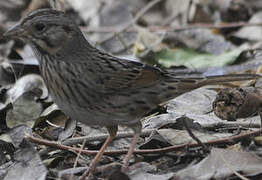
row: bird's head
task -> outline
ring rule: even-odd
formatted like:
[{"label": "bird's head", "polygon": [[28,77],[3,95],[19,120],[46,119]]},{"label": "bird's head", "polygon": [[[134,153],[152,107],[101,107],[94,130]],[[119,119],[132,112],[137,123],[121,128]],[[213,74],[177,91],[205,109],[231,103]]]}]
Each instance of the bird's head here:
[{"label": "bird's head", "polygon": [[81,34],[79,29],[75,22],[65,15],[65,13],[63,12],[51,9],[41,9],[34,11],[25,17],[20,23],[9,30],[3,35],[7,38],[13,38],[11,39],[17,38],[21,39],[27,42],[42,51],[48,52],[50,54],[54,54],[60,49],[73,39],[76,35]]}]

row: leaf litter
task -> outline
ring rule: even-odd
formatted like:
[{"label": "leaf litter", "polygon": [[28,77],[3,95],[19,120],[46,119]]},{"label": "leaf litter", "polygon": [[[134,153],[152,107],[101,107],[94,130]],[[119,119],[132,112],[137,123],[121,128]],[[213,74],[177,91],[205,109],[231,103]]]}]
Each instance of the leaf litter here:
[{"label": "leaf litter", "polygon": [[[149,3],[145,0],[127,1],[82,1],[68,0],[64,7],[67,13],[71,15],[81,27],[88,39],[96,42],[96,46],[120,57],[131,57],[139,61],[144,61],[163,68],[170,68],[181,71],[190,76],[189,72],[196,72],[200,75],[255,71],[259,72],[258,68],[261,57],[245,57],[239,60],[241,53],[248,49],[261,50],[261,33],[256,26],[248,26],[248,23],[261,23],[257,18],[261,12],[261,8],[248,1],[238,2],[217,0],[212,3],[194,1],[168,0],[159,2],[140,16],[135,23],[128,28],[119,32],[128,22],[132,22],[135,14]],[[172,100],[156,110],[143,120],[143,129],[152,132],[140,138],[138,149],[154,149],[181,146],[185,148],[165,153],[137,153],[131,161],[133,169],[127,178],[134,179],[157,179],[161,180],[190,178],[195,179],[224,179],[241,177],[258,178],[262,176],[261,149],[259,137],[245,136],[246,133],[258,131],[261,126],[261,121],[259,113],[231,122],[219,119],[212,110],[212,103],[216,97],[216,91],[212,88],[205,87],[185,94]],[[75,169],[73,166],[77,153],[29,143],[26,137],[33,135],[61,143],[85,135],[92,136],[94,140],[87,143],[86,147],[90,150],[98,150],[102,143],[105,131],[103,128],[89,127],[68,119],[52,102],[42,81],[37,70],[37,63],[23,43],[19,41],[11,42],[2,39],[0,34],[0,56],[1,60],[0,69],[1,100],[0,107],[1,113],[0,160],[0,178],[5,180],[12,179],[51,179],[61,177],[67,177],[72,172],[75,179],[85,170],[92,158],[82,153]],[[10,0],[0,3],[0,9],[4,9],[0,14],[1,25],[0,30],[1,34],[16,23],[26,13],[36,8],[50,6],[47,2],[39,4],[34,1],[26,1],[19,3]],[[239,140],[230,144],[226,141],[216,145],[209,146],[210,153],[204,151],[201,146],[190,147],[189,144],[196,143],[191,137],[181,121],[185,117],[191,120],[186,122],[191,131],[202,143],[221,140],[239,135],[244,135]],[[118,138],[110,145],[109,150],[120,150],[129,148],[132,132],[121,126],[120,131],[126,131],[126,138]],[[236,16],[247,24],[243,27],[219,28],[201,28],[201,23],[209,23],[213,25],[219,23],[237,23],[232,16],[232,8]],[[116,162],[121,163],[124,156],[112,153],[103,157],[100,166],[109,165]],[[106,177],[116,179],[122,175],[118,173],[113,173],[109,171],[95,175],[101,179]],[[230,145],[240,143],[240,149],[230,149]],[[71,146],[80,147],[81,143],[71,141]],[[193,25],[182,30],[175,30],[186,25]],[[247,12],[248,16],[240,16],[242,11]],[[244,2],[244,6],[237,5]],[[235,64],[231,67],[222,67]]]}]

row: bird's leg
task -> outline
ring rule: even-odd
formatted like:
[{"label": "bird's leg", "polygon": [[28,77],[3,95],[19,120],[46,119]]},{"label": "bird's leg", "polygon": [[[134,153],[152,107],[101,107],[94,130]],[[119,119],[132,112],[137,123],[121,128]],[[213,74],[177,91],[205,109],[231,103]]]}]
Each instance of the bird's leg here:
[{"label": "bird's leg", "polygon": [[132,126],[132,128],[135,134],[130,147],[129,148],[128,152],[124,160],[124,166],[123,164],[122,170],[123,172],[127,172],[129,164],[129,162],[134,151],[139,138],[142,130],[142,126],[140,122],[138,123],[140,124],[134,124],[136,125]]},{"label": "bird's leg", "polygon": [[80,180],[84,180],[86,176],[87,177],[90,174],[94,172],[97,164],[100,160],[104,152],[109,144],[115,137],[117,133],[118,129],[118,127],[116,126],[111,126],[109,127],[110,126],[106,127],[109,133],[109,137],[106,140],[103,145],[100,149],[98,153],[97,153],[95,157],[92,161],[90,165],[88,170],[84,172],[85,173],[81,176]]}]

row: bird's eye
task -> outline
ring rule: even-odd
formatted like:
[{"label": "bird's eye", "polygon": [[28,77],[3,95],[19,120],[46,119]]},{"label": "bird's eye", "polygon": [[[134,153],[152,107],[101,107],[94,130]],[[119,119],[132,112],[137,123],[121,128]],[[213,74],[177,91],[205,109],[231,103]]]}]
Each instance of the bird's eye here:
[{"label": "bird's eye", "polygon": [[45,29],[45,25],[41,23],[38,23],[34,25],[34,27],[37,32],[41,32]]}]

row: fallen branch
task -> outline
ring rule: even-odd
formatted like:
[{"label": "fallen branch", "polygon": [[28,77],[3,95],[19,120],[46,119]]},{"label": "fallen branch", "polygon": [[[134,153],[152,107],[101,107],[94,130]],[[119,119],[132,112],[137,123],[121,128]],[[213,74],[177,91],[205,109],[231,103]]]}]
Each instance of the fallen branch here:
[{"label": "fallen branch", "polygon": [[[223,23],[217,24],[197,23],[185,25],[175,26],[174,27],[170,26],[152,26],[146,27],[147,30],[151,32],[172,32],[185,30],[194,29],[222,29],[240,27],[247,27],[258,26],[262,26],[262,23],[256,23],[240,22],[237,22],[233,23]],[[110,27],[82,27],[81,30],[87,33],[112,33],[131,32],[137,32],[137,28],[133,27],[129,23],[129,26],[117,27],[114,26]],[[123,29],[121,30],[123,31],[119,31],[119,28]],[[110,40],[112,38],[111,36]],[[105,41],[108,39],[104,40]]]},{"label": "fallen branch", "polygon": [[[52,141],[50,141],[38,138],[32,136],[28,136],[27,138],[30,142],[55,148],[63,150],[65,150],[77,152],[81,151],[82,154],[95,155],[96,155],[98,151],[90,150],[82,150],[79,148],[72,147],[68,146]],[[249,132],[234,136],[219,139],[206,142],[203,142],[204,145],[209,145],[228,144],[232,144],[242,139],[258,136],[262,133],[262,128],[258,129],[260,130]],[[192,144],[188,144],[176,145],[168,147],[155,149],[140,150],[136,150],[135,149],[134,154],[139,154],[160,153],[165,153],[177,151],[187,148],[199,147],[200,146],[197,142]],[[113,155],[126,154],[128,150],[113,150],[109,151],[105,151],[105,153],[103,154],[109,155]]]}]

